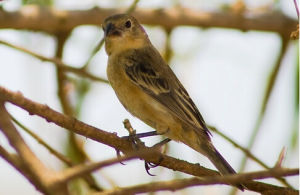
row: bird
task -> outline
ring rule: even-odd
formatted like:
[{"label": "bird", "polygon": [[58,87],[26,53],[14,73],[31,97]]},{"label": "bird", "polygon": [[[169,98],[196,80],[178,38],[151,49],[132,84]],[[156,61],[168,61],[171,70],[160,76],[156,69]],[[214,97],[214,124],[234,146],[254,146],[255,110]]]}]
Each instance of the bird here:
[{"label": "bird", "polygon": [[[198,152],[207,157],[219,171],[222,175],[235,174],[235,171],[214,146],[211,140],[211,134],[202,116],[186,90],[170,67],[152,44],[145,30],[135,17],[128,14],[116,14],[106,18],[103,22],[102,26],[104,33],[105,49],[108,56],[107,75],[110,84],[121,103],[128,112],[156,130],[157,133],[165,136],[175,141],[183,143]],[[235,184],[240,190],[244,190],[243,184]]]}]

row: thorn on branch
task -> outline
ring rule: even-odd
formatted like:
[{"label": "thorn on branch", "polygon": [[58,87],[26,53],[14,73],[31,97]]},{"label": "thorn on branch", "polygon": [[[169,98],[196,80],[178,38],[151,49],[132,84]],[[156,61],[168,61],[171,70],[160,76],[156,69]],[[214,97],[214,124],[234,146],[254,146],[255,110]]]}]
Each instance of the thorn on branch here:
[{"label": "thorn on branch", "polygon": [[[122,139],[114,134],[109,132],[92,126],[82,122],[74,118],[60,113],[44,105],[37,102],[31,100],[25,97],[21,94],[10,90],[0,86],[0,102],[2,100],[10,103],[24,110],[41,117],[45,119],[46,118],[57,125],[73,132],[111,147],[116,148],[123,152],[127,153],[134,152],[126,140]],[[158,162],[161,155],[163,159],[160,166],[176,171],[181,172],[199,177],[210,176],[215,176],[219,174],[215,171],[202,167],[197,164],[190,163],[186,161],[178,159],[159,153],[155,150],[151,150],[153,153],[145,155],[145,154],[137,156],[152,162]],[[244,184],[249,190],[263,193],[264,192],[273,190],[278,194],[288,194],[294,193],[299,191],[288,188],[277,186],[272,185],[260,182],[252,181],[248,181]],[[290,170],[289,174],[299,175],[299,170]],[[237,179],[242,179],[246,180],[245,175],[241,175],[240,178],[234,178]],[[149,151],[149,147],[144,147],[145,150]],[[255,178],[252,177],[248,180],[252,180]],[[45,175],[45,170],[42,175]],[[154,186],[151,186],[152,191]],[[45,176],[49,179],[48,175]],[[117,164],[119,161],[117,158]],[[224,179],[222,176],[222,182]],[[288,174],[283,174],[286,176]]]},{"label": "thorn on branch", "polygon": [[274,167],[275,168],[281,168],[282,166],[282,164],[286,154],[286,149],[287,148],[283,147],[280,153],[277,161]]}]

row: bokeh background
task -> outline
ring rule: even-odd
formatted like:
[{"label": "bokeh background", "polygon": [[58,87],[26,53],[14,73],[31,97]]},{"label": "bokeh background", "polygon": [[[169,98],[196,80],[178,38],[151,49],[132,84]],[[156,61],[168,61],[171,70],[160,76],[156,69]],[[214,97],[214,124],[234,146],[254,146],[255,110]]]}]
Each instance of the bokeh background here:
[{"label": "bokeh background", "polygon": [[[177,27],[168,34],[162,27],[145,25],[146,30],[153,44],[164,56],[169,55],[168,62],[189,93],[208,124],[214,126],[241,145],[247,147],[258,120],[262,119],[254,145],[251,151],[270,167],[274,166],[283,147],[286,149],[283,167],[299,167],[298,129],[299,55],[298,41],[290,41],[284,54],[264,115],[260,117],[263,102],[270,76],[278,59],[282,45],[282,41],[279,35],[271,32],[251,31],[243,32],[235,29],[207,28],[184,26]],[[0,85],[12,90],[22,92],[24,96],[41,103],[45,103],[59,112],[63,112],[57,94],[57,78],[55,66],[48,62],[43,62],[27,54],[0,44],[1,69],[0,74]],[[130,115],[119,102],[110,86],[104,83],[91,81],[71,74],[69,86],[71,102],[76,108],[77,118],[91,125],[112,132],[116,132],[119,136],[128,135],[121,122],[126,118],[130,119],[133,127],[139,132],[146,132],[152,129]],[[132,185],[154,181],[167,180],[190,176],[160,167],[150,170],[157,176],[152,177],[146,174],[142,160],[135,160],[122,165],[117,165],[98,171],[93,174],[100,185],[106,188]],[[76,67],[81,67],[91,55],[94,48],[104,35],[100,26],[84,25],[74,29],[65,43],[62,60],[67,64]],[[68,132],[58,127],[9,104],[9,110],[13,116],[36,133],[54,148],[71,156]],[[15,11],[28,4],[42,4],[68,10],[89,9],[95,6],[106,8],[126,8],[132,4],[132,0],[89,0],[85,1],[75,0],[6,0],[0,1],[1,9],[8,11]],[[44,56],[54,57],[57,44],[55,37],[45,33],[10,29],[0,29],[0,39],[28,49]],[[233,0],[140,0],[136,8],[157,8],[162,9],[176,7],[189,8],[198,11],[222,11],[237,2]],[[17,194],[32,195],[39,194],[30,183],[4,160],[0,158],[0,194]],[[249,11],[277,11],[297,20],[297,15],[293,1],[277,0],[244,0],[244,4]],[[206,158],[180,143],[171,142],[166,149],[169,155],[215,169]],[[216,147],[234,168],[238,171],[244,154],[214,132],[212,139]],[[85,138],[78,138],[83,149],[92,161],[97,161],[115,157],[116,153],[113,149]],[[31,148],[46,165],[58,170],[63,168],[64,164],[58,160],[29,136],[20,129],[20,131]],[[91,60],[88,71],[105,79],[107,58],[104,48],[101,48]],[[201,186],[178,191],[174,194],[228,194],[231,189],[225,186]],[[249,159],[244,171],[264,170],[261,166]],[[5,137],[0,133],[0,145],[12,151]],[[143,139],[148,146],[152,145],[160,141],[160,137]],[[299,177],[291,177],[286,180],[294,187],[298,188]],[[281,185],[277,180],[270,179],[263,182]],[[172,194],[165,191],[156,194]],[[242,194],[257,194],[248,191]]]}]

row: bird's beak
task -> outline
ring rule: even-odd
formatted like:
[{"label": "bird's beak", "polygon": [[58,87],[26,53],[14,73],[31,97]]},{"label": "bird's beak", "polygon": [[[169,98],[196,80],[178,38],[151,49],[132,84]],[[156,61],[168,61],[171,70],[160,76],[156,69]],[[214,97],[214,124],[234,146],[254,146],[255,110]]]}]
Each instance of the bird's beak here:
[{"label": "bird's beak", "polygon": [[106,26],[106,28],[104,30],[104,36],[107,37],[113,35],[117,36],[121,34],[119,30],[116,28],[114,24],[110,23],[109,22]]},{"label": "bird's beak", "polygon": [[114,28],[114,25],[112,23],[108,23],[106,27],[104,33],[106,37]]}]

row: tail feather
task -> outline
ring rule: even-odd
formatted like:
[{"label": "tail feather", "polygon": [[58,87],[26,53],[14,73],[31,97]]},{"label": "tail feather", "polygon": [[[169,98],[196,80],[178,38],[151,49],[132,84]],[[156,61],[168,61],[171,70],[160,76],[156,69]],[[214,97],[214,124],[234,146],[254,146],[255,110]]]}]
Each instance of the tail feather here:
[{"label": "tail feather", "polygon": [[[215,148],[213,152],[211,149],[208,153],[207,151],[207,155],[206,155],[209,159],[220,172],[223,175],[236,174],[236,173],[232,167],[229,164],[223,157]],[[244,191],[244,186],[241,184],[236,184],[234,185],[242,191]]]}]

